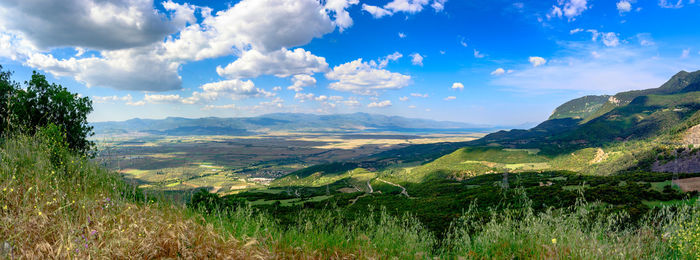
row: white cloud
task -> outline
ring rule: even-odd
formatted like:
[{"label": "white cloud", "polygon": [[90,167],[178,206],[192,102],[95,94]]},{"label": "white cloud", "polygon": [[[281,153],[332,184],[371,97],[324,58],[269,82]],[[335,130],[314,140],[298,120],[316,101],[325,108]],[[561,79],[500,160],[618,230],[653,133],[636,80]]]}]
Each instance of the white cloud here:
[{"label": "white cloud", "polygon": [[326,10],[332,13],[334,17],[334,24],[339,28],[340,32],[342,32],[353,25],[353,21],[346,9],[350,7],[351,5],[355,5],[359,3],[359,0],[327,0],[325,6]]},{"label": "white cloud", "polygon": [[382,7],[365,4],[362,5],[362,9],[367,12],[371,14],[375,18],[380,18],[386,16],[390,16],[394,14],[402,12],[410,14],[414,14],[422,11],[426,5],[430,4],[430,5],[436,12],[440,12],[444,10],[444,6],[447,0],[432,0],[432,4],[430,0],[393,0]]},{"label": "white cloud", "polygon": [[392,15],[392,12],[380,7],[371,5],[363,4],[361,9],[371,14],[374,18],[378,19],[388,15]]},{"label": "white cloud", "polygon": [[377,91],[391,89],[400,89],[410,84],[411,80],[410,76],[392,72],[379,68],[376,62],[363,62],[361,58],[354,61],[339,65],[335,67],[329,72],[325,74],[327,79],[337,81],[330,84],[329,88],[340,91],[346,91],[364,95],[376,95]]},{"label": "white cloud", "polygon": [[401,32],[398,33],[399,38],[406,38],[407,37],[406,34],[405,34]]},{"label": "white cloud", "polygon": [[454,89],[462,90],[464,89],[464,85],[463,84],[459,82],[456,82],[452,84],[451,88]]},{"label": "white cloud", "polygon": [[175,4],[169,1],[163,3],[170,17],[154,8],[153,0],[118,0],[112,1],[90,0],[67,0],[63,1],[47,0],[8,0],[0,2],[0,27],[4,30],[19,32],[27,39],[40,48],[46,48],[70,46],[77,46],[100,50],[111,50],[150,45],[150,44],[161,41],[168,35],[175,32],[187,22],[194,21],[192,6]]},{"label": "white cloud", "polygon": [[56,59],[50,54],[33,53],[26,61],[27,65],[50,73],[56,76],[63,77],[67,76],[85,84],[89,87],[94,86],[109,87],[122,90],[166,91],[180,89],[182,81],[178,73],[179,64],[161,59],[157,55],[149,46],[145,47],[101,52],[102,57],[90,57],[77,59],[73,56],[69,59]]},{"label": "white cloud", "polygon": [[258,103],[260,104],[253,109],[265,109],[273,107],[280,108],[284,107],[284,100],[278,97],[273,100],[269,101],[265,101]]},{"label": "white cloud", "polygon": [[630,12],[632,8],[630,1],[626,0],[622,0],[616,3],[617,10],[618,10],[620,14],[627,12]]},{"label": "white cloud", "polygon": [[368,108],[382,108],[392,106],[392,105],[391,101],[387,100],[383,100],[385,101],[377,102],[372,102],[367,105]]},{"label": "white cloud", "polygon": [[126,105],[131,106],[143,106],[147,103],[145,101],[141,100],[139,101],[133,102],[131,101],[127,102]]},{"label": "white cloud", "polygon": [[296,92],[304,91],[303,90],[303,88],[309,86],[315,85],[317,82],[315,78],[309,75],[303,74],[299,75],[295,75],[292,79],[293,85],[292,85],[288,87],[287,88]]},{"label": "white cloud", "polygon": [[425,98],[429,97],[430,96],[426,93],[424,94],[418,93],[411,93],[410,95],[414,97]]},{"label": "white cloud", "polygon": [[157,104],[170,103],[181,103],[182,98],[179,95],[175,94],[165,95],[155,94],[151,95],[147,94],[144,97],[143,101],[147,103]]},{"label": "white cloud", "polygon": [[475,58],[483,58],[487,55],[481,53],[475,49],[474,49],[473,53]]},{"label": "white cloud", "polygon": [[[394,53],[389,55],[384,58],[379,59],[378,65],[378,68],[385,68],[391,60],[392,61],[396,61],[404,56],[401,53],[397,52]],[[371,61],[370,63],[371,63],[375,61]]]},{"label": "white cloud", "polygon": [[490,75],[495,76],[499,76],[505,74],[506,72],[503,68],[499,68],[495,70],[490,73]]},{"label": "white cloud", "polygon": [[409,99],[409,97],[405,96],[401,97],[398,99],[403,102],[410,100]]},{"label": "white cloud", "polygon": [[275,91],[280,91],[282,88],[279,86],[275,86],[275,88],[274,86],[272,90]]},{"label": "white cloud", "polygon": [[241,57],[232,63],[228,64],[225,68],[217,67],[217,73],[221,76],[229,78],[254,78],[263,75],[274,75],[278,77],[286,77],[298,74],[312,74],[327,71],[328,67],[325,58],[316,56],[310,52],[300,48],[298,48],[292,51],[284,49],[264,54],[256,50],[251,50],[243,53]]},{"label": "white cloud", "polygon": [[619,39],[616,33],[612,32],[607,32],[609,33],[603,33],[602,35],[603,44],[609,47],[615,47],[619,45]]},{"label": "white cloud", "polygon": [[446,101],[449,101],[454,100],[457,98],[454,96],[449,96],[443,99]]},{"label": "white cloud", "polygon": [[322,5],[317,0],[243,0],[230,8],[216,13],[216,15],[210,15],[203,12],[204,20],[199,24],[192,24],[180,32],[179,38],[168,40],[165,45],[170,57],[186,60],[197,60],[228,55],[251,48],[263,53],[307,44],[313,39],[333,31],[335,26]]},{"label": "white cloud", "polygon": [[119,101],[128,102],[132,100],[134,98],[129,94],[125,96],[120,97],[115,95],[111,96],[93,96],[92,99],[95,103],[111,103]]},{"label": "white cloud", "polygon": [[[663,8],[672,8],[674,9],[681,8],[685,5],[683,5],[683,0],[678,0],[674,5],[673,2],[669,2],[668,0],[659,0],[659,6]],[[694,0],[693,0],[688,1],[692,4],[693,2],[694,4]],[[674,1],[676,0],[672,0],[670,1]]]},{"label": "white cloud", "polygon": [[425,58],[418,53],[414,53],[410,55],[412,58],[412,64],[415,65],[419,66],[423,66],[423,59]]},{"label": "white cloud", "polygon": [[313,99],[315,95],[312,93],[296,93],[294,98],[298,100],[300,101],[298,102],[303,102],[309,100],[313,100]]},{"label": "white cloud", "polygon": [[186,104],[193,104],[216,101],[222,98],[227,98],[236,100],[240,99],[262,97],[271,97],[275,95],[275,93],[268,92],[262,89],[256,88],[254,83],[250,80],[244,81],[237,79],[232,79],[204,84],[200,87],[201,91],[197,91],[193,92],[191,97],[183,98],[179,101]]},{"label": "white cloud", "polygon": [[576,17],[580,15],[589,8],[587,4],[587,0],[558,0],[557,5],[553,6],[551,12],[546,16],[549,18],[558,17],[556,18],[561,18],[562,16],[566,17],[569,21],[573,21]]},{"label": "white cloud", "polygon": [[614,32],[600,32],[594,29],[588,29],[590,30],[586,30],[586,31],[591,33],[591,37],[592,41],[596,41],[600,38],[605,46],[610,47],[617,47],[620,43],[620,41],[618,37],[618,34]]},{"label": "white cloud", "polygon": [[202,109],[204,110],[221,109],[234,109],[237,107],[236,104],[229,104],[225,105],[207,105]]},{"label": "white cloud", "polygon": [[537,67],[546,64],[547,61],[544,58],[535,56],[533,57],[529,57],[529,62],[534,66],[532,67]]},{"label": "white cloud", "polygon": [[431,6],[436,12],[440,12],[444,10],[444,4],[448,1],[446,0],[434,0]]},{"label": "white cloud", "polygon": [[570,34],[572,34],[572,35],[580,32],[584,31],[584,30],[580,28],[578,28],[570,30]]},{"label": "white cloud", "polygon": [[408,107],[409,109],[413,109],[418,108],[414,105],[409,105]]},{"label": "white cloud", "polygon": [[682,52],[681,56],[679,56],[683,59],[688,58],[690,55],[690,49],[684,49]]}]

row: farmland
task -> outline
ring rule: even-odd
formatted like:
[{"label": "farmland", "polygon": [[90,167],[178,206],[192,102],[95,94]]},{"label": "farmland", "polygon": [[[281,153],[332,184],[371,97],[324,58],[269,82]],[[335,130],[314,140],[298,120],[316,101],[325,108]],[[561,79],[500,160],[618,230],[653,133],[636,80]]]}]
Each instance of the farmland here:
[{"label": "farmland", "polygon": [[424,134],[411,134],[384,132],[380,133],[345,133],[341,134],[272,132],[264,134],[240,136],[166,136],[142,134],[102,135],[94,138],[98,145],[99,152],[96,160],[108,168],[117,170],[127,179],[145,189],[176,192],[204,188],[216,193],[227,194],[247,189],[264,187],[268,182],[294,171],[313,165],[339,161],[360,160],[370,155],[391,149],[403,147],[414,144],[425,144],[445,142],[463,142],[482,137],[484,133]]}]

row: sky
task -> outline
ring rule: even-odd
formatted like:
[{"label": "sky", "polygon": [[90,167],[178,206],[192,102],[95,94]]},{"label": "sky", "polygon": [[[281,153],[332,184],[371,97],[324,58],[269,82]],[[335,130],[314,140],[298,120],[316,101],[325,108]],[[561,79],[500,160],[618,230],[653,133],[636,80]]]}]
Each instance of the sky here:
[{"label": "sky", "polygon": [[539,0],[535,1],[407,0],[252,0],[230,1],[176,0],[0,0],[0,65],[13,72],[16,81],[28,80],[34,70],[47,75],[50,80],[93,100],[94,109],[89,121],[119,121],[133,118],[198,117],[244,117],[283,112],[329,114],[362,112],[493,125],[512,125],[544,121],[557,106],[571,99],[586,95],[614,94],[621,91],[658,87],[679,70],[694,71],[700,68],[700,0]]}]

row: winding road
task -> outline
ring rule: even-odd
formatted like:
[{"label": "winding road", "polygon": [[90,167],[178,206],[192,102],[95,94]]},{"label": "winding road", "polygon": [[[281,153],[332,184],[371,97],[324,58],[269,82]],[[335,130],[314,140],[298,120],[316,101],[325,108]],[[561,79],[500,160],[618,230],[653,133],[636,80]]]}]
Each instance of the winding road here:
[{"label": "winding road", "polygon": [[405,196],[410,198],[409,194],[408,194],[406,189],[403,186],[390,182],[377,178],[377,180],[388,184],[391,185],[398,187],[402,189],[401,194]]}]

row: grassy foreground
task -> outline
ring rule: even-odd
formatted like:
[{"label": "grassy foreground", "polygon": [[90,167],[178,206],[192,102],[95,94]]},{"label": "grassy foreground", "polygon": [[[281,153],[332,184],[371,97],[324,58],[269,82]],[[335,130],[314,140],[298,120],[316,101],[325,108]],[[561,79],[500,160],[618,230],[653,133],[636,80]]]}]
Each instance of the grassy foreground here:
[{"label": "grassy foreground", "polygon": [[454,223],[446,236],[439,239],[411,215],[395,216],[382,209],[369,210],[362,216],[350,217],[344,209],[331,206],[325,211],[301,211],[294,226],[282,226],[270,216],[247,207],[203,210],[193,210],[162,199],[153,199],[127,184],[118,175],[109,172],[83,158],[56,151],[45,138],[23,136],[4,140],[0,146],[0,258],[291,258],[350,259],[382,258],[419,259],[428,258],[509,259],[513,258],[540,259],[564,258],[583,259],[700,259],[700,208],[697,204],[664,208],[647,216],[640,222],[630,221],[624,213],[611,213],[601,204],[584,202],[567,209],[533,213],[525,193],[512,211],[493,213],[489,218],[471,218],[468,211]]}]

